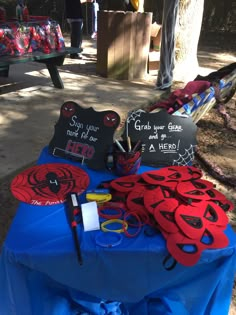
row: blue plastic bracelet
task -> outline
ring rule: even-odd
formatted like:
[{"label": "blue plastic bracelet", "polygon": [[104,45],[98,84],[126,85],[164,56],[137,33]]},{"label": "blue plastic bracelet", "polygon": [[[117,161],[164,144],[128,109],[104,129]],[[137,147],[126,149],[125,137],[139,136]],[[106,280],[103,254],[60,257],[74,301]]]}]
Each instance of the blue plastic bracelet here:
[{"label": "blue plastic bracelet", "polygon": [[96,244],[102,247],[109,248],[115,247],[122,243],[122,234],[117,233],[113,232],[109,232],[103,233],[105,232],[99,232],[96,236],[95,240]]}]

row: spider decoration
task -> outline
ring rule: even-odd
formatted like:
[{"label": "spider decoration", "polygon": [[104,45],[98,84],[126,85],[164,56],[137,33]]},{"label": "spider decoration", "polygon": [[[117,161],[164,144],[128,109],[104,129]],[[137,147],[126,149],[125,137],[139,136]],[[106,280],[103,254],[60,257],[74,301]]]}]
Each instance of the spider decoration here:
[{"label": "spider decoration", "polygon": [[108,127],[112,127],[116,128],[118,126],[119,122],[119,118],[118,114],[114,112],[110,112],[105,115],[103,120],[104,126]]},{"label": "spider decoration", "polygon": [[61,109],[61,113],[64,118],[69,118],[73,116],[76,112],[76,108],[77,104],[75,102],[69,101],[71,102],[66,102],[62,105]]},{"label": "spider decoration", "polygon": [[47,164],[33,167],[23,172],[14,178],[11,185],[11,191],[16,198],[27,203],[41,205],[47,205],[61,203],[65,201],[67,194],[73,191],[79,194],[83,192],[88,187],[89,181],[88,175],[80,168],[61,163],[57,164]]}]

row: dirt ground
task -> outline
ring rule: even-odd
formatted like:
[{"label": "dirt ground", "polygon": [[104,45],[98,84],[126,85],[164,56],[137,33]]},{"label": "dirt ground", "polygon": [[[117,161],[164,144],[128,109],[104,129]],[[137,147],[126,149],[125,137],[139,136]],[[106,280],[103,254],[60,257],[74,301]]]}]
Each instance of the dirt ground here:
[{"label": "dirt ground", "polygon": [[[233,97],[224,107],[224,112],[230,117],[228,125],[226,124],[225,120],[216,107],[214,108],[208,113],[197,123],[198,129],[197,133],[198,151],[196,158],[196,162],[200,164],[208,174],[212,176],[217,184],[219,190],[220,190],[232,201],[236,204],[236,194],[235,192],[236,180],[236,118],[235,107],[236,97]],[[204,159],[205,163],[201,163]]]}]

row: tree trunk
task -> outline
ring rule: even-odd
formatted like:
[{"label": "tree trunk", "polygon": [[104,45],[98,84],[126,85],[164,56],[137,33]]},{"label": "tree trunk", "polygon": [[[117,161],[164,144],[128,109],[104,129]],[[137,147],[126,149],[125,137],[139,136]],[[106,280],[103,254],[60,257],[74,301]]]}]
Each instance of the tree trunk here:
[{"label": "tree trunk", "polygon": [[194,80],[198,73],[199,68],[197,56],[197,51],[199,38],[201,29],[204,5],[204,0],[179,0],[179,12],[177,20],[175,35],[176,37],[176,43],[174,76],[173,79],[176,81],[181,81],[186,82]]}]

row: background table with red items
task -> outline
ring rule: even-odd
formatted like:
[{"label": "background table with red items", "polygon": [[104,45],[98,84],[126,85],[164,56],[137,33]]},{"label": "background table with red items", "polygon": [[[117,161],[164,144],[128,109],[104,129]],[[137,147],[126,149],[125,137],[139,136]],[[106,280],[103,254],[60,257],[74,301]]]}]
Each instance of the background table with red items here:
[{"label": "background table with red items", "polygon": [[25,54],[33,52],[38,51],[45,53],[49,53],[57,50],[59,51],[65,48],[64,38],[63,37],[60,26],[56,21],[52,20],[48,17],[35,17],[37,16],[29,18],[31,19],[27,22],[20,22],[13,19],[5,22],[0,23],[0,56],[21,56]]},{"label": "background table with red items", "polygon": [[0,24],[0,76],[4,76],[7,77],[9,73],[9,66],[13,64],[28,62],[33,61],[44,63],[47,67],[53,83],[56,88],[63,88],[63,83],[60,77],[57,67],[63,65],[64,59],[67,54],[79,52],[77,48],[66,47],[60,26],[57,22],[47,17],[31,17],[28,22],[19,22],[16,20],[10,20]]}]

